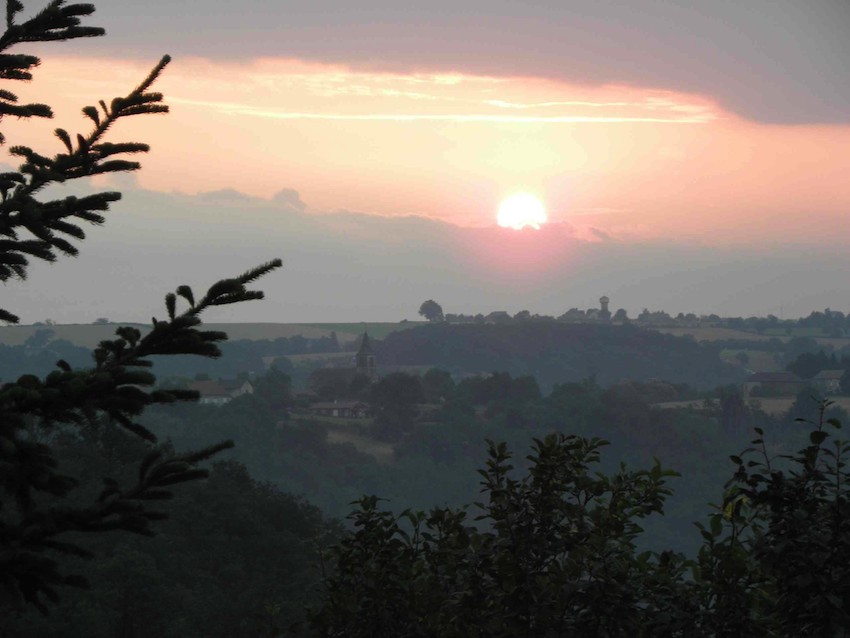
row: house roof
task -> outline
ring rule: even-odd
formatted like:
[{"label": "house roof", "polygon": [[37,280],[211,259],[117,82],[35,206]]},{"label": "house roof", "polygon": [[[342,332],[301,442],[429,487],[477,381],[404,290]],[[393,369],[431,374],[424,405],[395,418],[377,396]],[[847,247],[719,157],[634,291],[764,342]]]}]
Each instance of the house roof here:
[{"label": "house roof", "polygon": [[765,383],[798,383],[802,381],[795,373],[787,372],[760,372],[752,374],[747,380],[748,382]]},{"label": "house roof", "polygon": [[188,383],[189,389],[197,391],[203,397],[228,397],[230,396],[227,390],[217,381],[213,381],[196,381]]},{"label": "house roof", "polygon": [[823,370],[813,377],[816,380],[841,380],[846,371],[839,369],[837,370]]},{"label": "house roof", "polygon": [[231,380],[220,380],[219,383],[223,388],[229,391],[240,389],[247,384],[251,387],[253,387],[250,381],[246,380],[233,379]]},{"label": "house roof", "polygon": [[311,409],[360,409],[369,408],[368,404],[361,401],[339,401],[335,402],[320,402],[310,405]]}]

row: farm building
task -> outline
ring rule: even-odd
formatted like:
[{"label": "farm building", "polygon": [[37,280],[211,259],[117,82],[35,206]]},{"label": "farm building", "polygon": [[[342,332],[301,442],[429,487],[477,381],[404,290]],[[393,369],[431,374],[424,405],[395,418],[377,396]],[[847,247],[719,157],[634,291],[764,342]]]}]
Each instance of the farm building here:
[{"label": "farm building", "polygon": [[199,392],[200,396],[199,402],[203,404],[222,405],[239,396],[246,394],[252,394],[254,390],[253,386],[250,381],[244,380],[221,380],[217,381],[207,380],[202,381],[195,381],[188,384],[188,388]]},{"label": "farm building", "polygon": [[343,418],[367,418],[371,416],[371,409],[369,405],[360,401],[336,401],[334,402],[321,402],[313,404],[310,409],[313,414],[319,416],[327,416]]},{"label": "farm building", "polygon": [[812,380],[812,384],[820,391],[825,394],[836,394],[840,392],[841,380],[846,371],[839,369],[837,370],[821,370]]},{"label": "farm building", "polygon": [[794,396],[806,386],[805,380],[790,372],[759,372],[750,376],[742,386],[742,392],[744,399],[753,396]]}]

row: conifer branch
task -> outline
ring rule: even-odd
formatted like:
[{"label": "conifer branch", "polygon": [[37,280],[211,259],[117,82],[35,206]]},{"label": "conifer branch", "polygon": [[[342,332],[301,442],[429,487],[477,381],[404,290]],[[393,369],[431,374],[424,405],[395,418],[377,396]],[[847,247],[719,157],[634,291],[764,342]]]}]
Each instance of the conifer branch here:
[{"label": "conifer branch", "polygon": [[[167,321],[153,320],[153,329],[143,337],[136,327],[118,327],[115,339],[102,341],[93,352],[94,368],[76,371],[64,360],[44,379],[28,374],[0,387],[0,469],[0,582],[9,596],[47,611],[47,601],[56,601],[59,587],[86,587],[85,579],[61,574],[55,554],[91,557],[91,553],[80,544],[67,541],[67,532],[100,533],[117,529],[151,536],[154,523],[166,515],[148,504],[172,498],[171,486],[205,477],[208,472],[197,465],[234,444],[230,440],[180,456],[157,445],[155,435],[137,421],[143,410],[153,404],[198,400],[197,391],[154,389],[151,355],[188,354],[210,357],[221,356],[218,344],[227,338],[223,332],[202,330],[199,315],[209,307],[262,298],[262,293],[246,286],[282,264],[278,259],[235,277],[215,283],[199,301],[188,286],[182,285],[166,297]],[[165,55],[135,89],[125,96],[81,109],[92,130],[83,136],[58,127],[54,132],[62,150],[50,156],[18,144],[9,150],[23,162],[17,171],[0,173],[0,283],[12,278],[25,279],[31,259],[54,262],[60,253],[71,257],[79,251],[72,241],[86,238],[79,222],[102,224],[111,204],[121,199],[120,192],[107,192],[43,201],[37,196],[45,186],[102,173],[138,170],[140,164],[125,157],[149,151],[147,143],[106,141],[108,129],[121,117],[168,112],[161,93],[150,90],[171,58]],[[149,445],[151,452],[141,460],[136,484],[121,488],[115,480],[105,479],[103,492],[86,507],[70,506],[64,499],[78,486],[77,480],[62,473],[50,447],[26,437],[25,429],[34,422],[49,431],[59,424],[79,428],[121,428]],[[0,80],[28,81],[40,61],[36,56],[7,53],[16,44],[101,36],[104,30],[81,24],[81,18],[94,12],[94,5],[51,0],[33,18],[17,20],[24,7],[18,0],[6,0],[6,30],[0,37]],[[49,105],[19,103],[15,93],[0,88],[0,116],[53,117]],[[0,308],[0,322],[17,323],[19,317]],[[183,300],[190,306],[180,314],[177,301]]]},{"label": "conifer branch", "polygon": [[[36,193],[47,185],[104,173],[134,171],[141,167],[140,163],[114,156],[149,152],[148,144],[133,142],[114,143],[103,140],[108,130],[119,118],[135,115],[168,112],[168,107],[162,103],[163,94],[148,91],[171,59],[167,54],[129,95],[113,99],[109,108],[101,101],[104,117],[92,106],[83,109],[83,113],[94,122],[94,128],[85,136],[76,134],[76,146],[66,129],[56,128],[55,134],[66,151],[49,157],[24,146],[13,146],[9,152],[24,159],[18,173],[0,175],[0,233],[17,240],[16,228],[25,229],[38,240],[38,251],[8,244],[0,258],[0,281],[25,277],[29,261],[25,256],[5,265],[15,253],[54,262],[57,250],[69,257],[78,254],[78,249],[58,234],[79,240],[86,236],[78,226],[64,222],[64,218],[75,217],[88,223],[101,224],[104,218],[93,211],[107,211],[111,203],[120,200],[120,193],[105,192],[83,198],[70,197],[40,203],[35,197]],[[6,91],[0,94],[0,118],[5,113],[23,117],[50,116],[49,107],[41,105],[16,106],[17,97]],[[33,66],[39,60],[30,56],[0,57],[0,77],[4,68],[9,71]],[[87,5],[65,6],[64,24],[90,12]],[[63,2],[53,2],[40,15],[34,24],[47,24],[56,11],[63,8]],[[15,317],[10,313],[0,314],[0,321]],[[38,215],[31,214],[34,209],[40,210]]]}]

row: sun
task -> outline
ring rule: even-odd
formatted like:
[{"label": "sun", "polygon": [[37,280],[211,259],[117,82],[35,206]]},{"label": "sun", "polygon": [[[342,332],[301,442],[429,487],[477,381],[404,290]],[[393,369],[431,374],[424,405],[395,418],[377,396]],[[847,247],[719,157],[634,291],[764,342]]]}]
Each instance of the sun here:
[{"label": "sun", "polygon": [[497,222],[499,226],[519,230],[527,226],[537,229],[548,220],[543,204],[535,195],[528,193],[517,193],[507,198],[500,204],[497,216]]}]

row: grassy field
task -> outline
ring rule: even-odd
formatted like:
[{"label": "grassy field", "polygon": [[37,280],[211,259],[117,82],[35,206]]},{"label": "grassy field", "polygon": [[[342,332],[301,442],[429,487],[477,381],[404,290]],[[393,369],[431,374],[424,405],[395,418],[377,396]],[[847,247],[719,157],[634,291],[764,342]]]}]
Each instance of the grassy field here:
[{"label": "grassy field", "polygon": [[756,350],[742,350],[724,349],[720,355],[721,359],[732,364],[739,365],[737,358],[738,352],[745,352],[749,358],[749,360],[745,367],[754,372],[772,372],[779,371],[783,369],[776,359],[774,353]]},{"label": "grassy field", "polygon": [[[21,345],[39,330],[52,330],[54,334],[54,339],[70,341],[76,345],[92,348],[97,345],[101,340],[113,338],[115,331],[119,324],[94,325],[90,324],[72,324],[68,325],[42,326],[21,325],[17,326],[0,326],[0,344],[9,345]],[[143,333],[151,328],[144,324],[122,324],[139,328]]]},{"label": "grassy field", "polygon": [[355,323],[319,323],[301,324],[308,327],[324,330],[329,334],[332,330],[337,333],[338,338],[342,339],[348,335],[359,338],[366,329],[370,336],[379,339],[384,339],[387,335],[397,331],[409,329],[423,325],[428,322],[383,323],[373,323],[357,322]]},{"label": "grassy field", "polygon": [[359,451],[372,456],[381,463],[391,463],[394,458],[394,447],[388,443],[378,441],[369,436],[368,432],[373,422],[371,418],[355,419],[314,415],[307,413],[293,415],[303,417],[322,424],[327,427],[327,439],[329,443],[341,444],[350,443]]},{"label": "grassy field", "polygon": [[[383,339],[391,333],[424,325],[426,322],[389,323],[385,322],[349,322],[345,323],[217,323],[203,324],[208,329],[225,331],[232,340],[272,340],[300,335],[306,338],[328,337],[334,331],[341,343],[357,341],[365,330],[375,339]],[[77,345],[92,348],[102,340],[113,338],[118,325],[133,325],[144,332],[150,328],[145,324],[75,324],[48,326],[0,326],[0,345],[21,345],[38,330],[49,329],[53,331],[56,339],[67,340]],[[717,327],[657,328],[659,332],[679,336],[690,335],[698,341],[734,340],[764,341],[774,338],[787,342],[791,337],[784,335],[769,335]],[[832,346],[837,349],[850,345],[850,338],[835,338],[812,335],[819,344]],[[755,354],[751,351],[751,361]]]},{"label": "grassy field", "polygon": [[[794,398],[758,398],[751,400],[758,402],[762,410],[769,414],[774,415],[781,414],[788,411],[794,402]],[[830,400],[837,406],[845,410],[850,411],[850,397],[829,397]]]},{"label": "grassy field", "polygon": [[[205,329],[225,331],[231,340],[272,340],[300,335],[306,338],[318,338],[330,336],[331,332],[336,332],[340,342],[356,341],[366,329],[372,337],[382,339],[393,331],[408,329],[422,324],[422,322],[409,322],[407,323],[340,323],[336,324],[242,323],[232,323],[228,324],[214,323],[204,324]],[[37,326],[29,325],[0,327],[0,344],[9,345],[20,345],[39,330],[48,329],[54,331],[54,339],[67,340],[76,345],[93,348],[102,340],[113,338],[117,327],[121,325],[132,325],[140,329],[143,333],[151,328],[146,324],[97,324],[77,324],[46,326]]]},{"label": "grassy field", "polygon": [[[748,401],[749,403],[758,407],[770,415],[779,415],[788,411],[793,404],[795,399],[791,397],[781,397],[779,398],[755,398]],[[663,409],[696,408],[701,408],[704,402],[700,400],[668,402],[654,404],[654,406]],[[837,406],[845,410],[850,411],[850,397],[830,397],[830,400]]]},{"label": "grassy field", "polygon": [[391,463],[394,458],[394,449],[390,444],[377,441],[371,438],[358,433],[355,431],[343,428],[329,429],[327,439],[329,443],[334,443],[339,444],[350,443],[359,451],[372,456],[381,463]]},{"label": "grassy field", "polygon": [[803,330],[795,331],[790,337],[784,333],[778,334],[769,334],[766,330],[765,334],[712,326],[705,327],[690,327],[652,328],[660,332],[677,336],[691,335],[698,341],[737,340],[758,341],[758,342],[778,339],[783,342],[788,342],[791,338],[803,336],[810,337],[822,345],[830,345],[837,349],[850,345],[850,338],[839,338],[823,336],[819,331]]},{"label": "grassy field", "polygon": [[[287,359],[294,363],[316,362],[350,360],[354,358],[354,353],[350,351],[345,352],[327,353],[314,353],[294,355],[286,355]],[[277,357],[263,357],[265,363],[269,364]]]},{"label": "grassy field", "polygon": [[[698,341],[736,340],[765,341],[775,337],[755,333],[720,327],[711,326],[707,327],[690,327],[652,328],[660,332],[677,336],[691,335]],[[788,341],[788,337],[777,337],[784,341]]]}]

